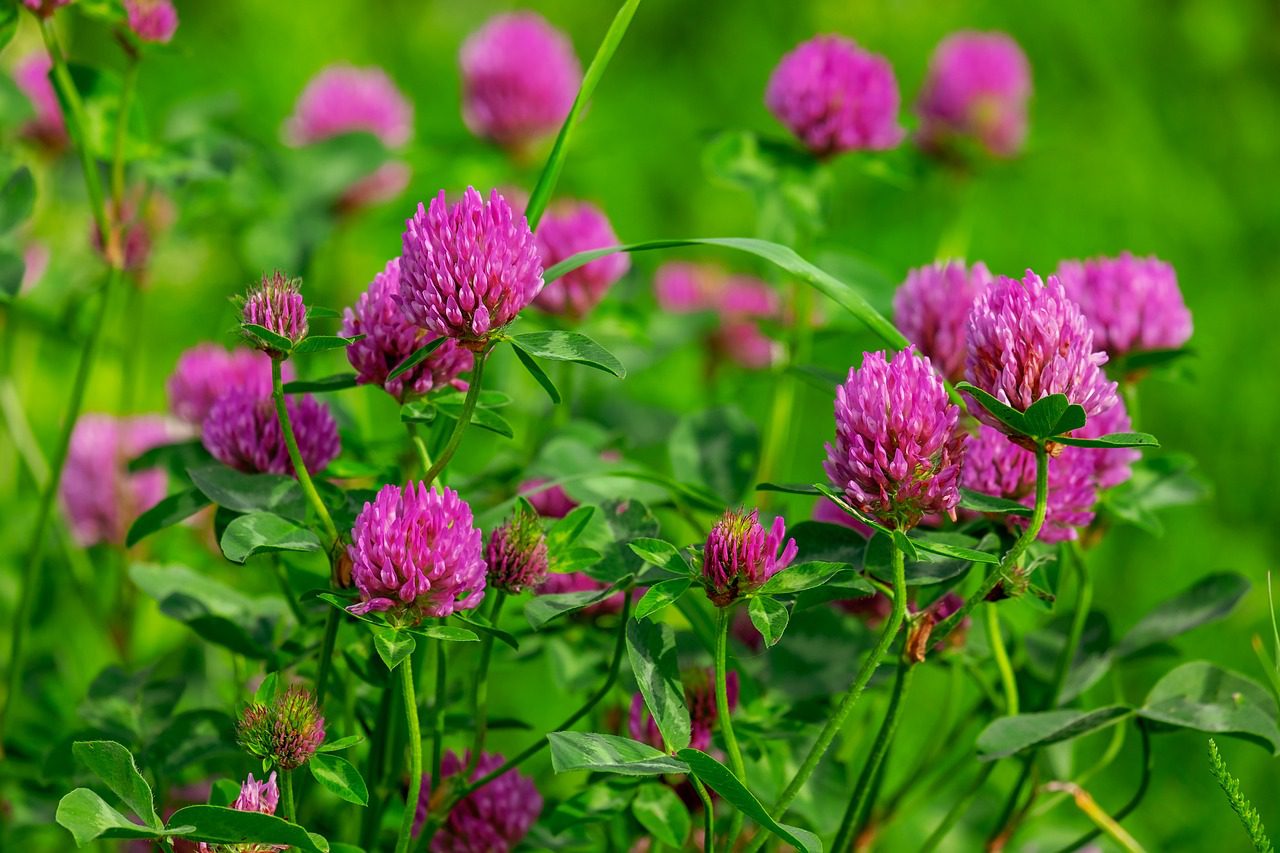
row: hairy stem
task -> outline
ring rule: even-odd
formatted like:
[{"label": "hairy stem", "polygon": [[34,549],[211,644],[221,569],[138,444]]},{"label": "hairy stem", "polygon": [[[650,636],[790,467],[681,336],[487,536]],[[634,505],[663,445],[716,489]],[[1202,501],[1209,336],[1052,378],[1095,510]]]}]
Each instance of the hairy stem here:
[{"label": "hairy stem", "polygon": [[[715,694],[717,713],[721,734],[729,755],[731,768],[740,781],[746,784],[746,771],[740,748],[733,727],[727,695],[727,642],[731,618],[732,606],[717,609],[717,629],[715,653]],[[731,850],[741,829],[743,818],[742,810],[736,810],[726,838],[726,848]]]},{"label": "hairy stem", "polygon": [[475,364],[467,394],[464,400],[463,408],[444,448],[435,461],[427,470],[423,478],[424,483],[428,488],[449,462],[459,447],[477,404],[481,387],[484,368],[492,346],[491,343],[475,356]]},{"label": "hairy stem", "polygon": [[281,803],[284,819],[292,823],[296,823],[296,815],[293,782],[293,771],[288,769],[281,769],[280,774]]},{"label": "hairy stem", "polygon": [[272,357],[272,390],[277,414],[288,453],[297,479],[306,498],[321,522],[329,539],[329,548],[331,552],[339,539],[339,534],[331,516],[320,497],[300,452],[285,402],[282,379],[282,361]]},{"label": "hairy stem", "polygon": [[[478,764],[485,742],[487,731],[488,676],[494,642],[494,634],[486,633],[481,640],[480,657],[477,668],[473,696],[473,722],[475,733],[469,769],[473,769]],[[489,622],[496,627],[506,597],[505,593],[500,590],[495,593],[488,615]]]},{"label": "hairy stem", "polygon": [[1005,714],[1013,717],[1019,713],[1019,697],[1016,679],[1001,631],[998,613],[993,603],[984,608],[989,645],[999,673],[1005,699]]},{"label": "hairy stem", "polygon": [[[879,664],[893,642],[904,620],[906,609],[905,557],[897,545],[891,545],[893,576],[893,608],[877,642],[863,663],[850,689],[824,727],[795,775],[778,798],[771,811],[776,819],[780,819],[813,773],[821,759],[844,724]],[[766,840],[762,833],[747,849],[751,851],[759,850]]]},{"label": "hairy stem", "polygon": [[409,772],[409,787],[406,795],[405,806],[395,848],[396,853],[405,853],[409,848],[420,793],[423,770],[422,740],[413,677],[412,654],[399,665],[410,749]]}]

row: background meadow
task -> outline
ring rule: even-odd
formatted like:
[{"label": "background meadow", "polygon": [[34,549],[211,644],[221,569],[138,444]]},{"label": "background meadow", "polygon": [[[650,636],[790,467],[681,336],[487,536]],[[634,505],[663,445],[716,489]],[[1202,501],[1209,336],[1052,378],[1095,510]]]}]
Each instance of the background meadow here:
[{"label": "background meadow", "polygon": [[[1280,552],[1277,365],[1280,361],[1280,168],[1280,7],[1263,1],[1114,2],[1085,13],[1074,3],[890,2],[756,2],[645,0],[578,130],[557,195],[591,200],[605,210],[623,243],[672,236],[753,236],[759,220],[750,196],[725,178],[723,153],[709,144],[725,129],[784,135],[761,101],[768,76],[783,52],[817,32],[842,32],[892,61],[907,104],[915,97],[935,43],[957,28],[996,29],[1012,34],[1030,57],[1034,82],[1029,141],[1023,156],[957,177],[906,151],[834,160],[822,239],[803,254],[859,287],[883,313],[907,270],[941,256],[961,255],[1007,275],[1050,270],[1063,258],[1137,252],[1173,263],[1195,323],[1193,357],[1142,385],[1141,428],[1158,436],[1166,451],[1193,455],[1210,497],[1163,513],[1161,536],[1130,526],[1113,531],[1094,558],[1095,601],[1119,633],[1157,602],[1212,571],[1233,570],[1253,580],[1253,589],[1231,616],[1174,642],[1184,652],[1261,679],[1250,636],[1270,637],[1266,579]],[[466,35],[507,4],[319,1],[299,4],[223,0],[181,3],[179,36],[145,63],[138,101],[152,134],[191,156],[164,164],[190,181],[174,195],[174,226],[157,242],[142,307],[117,298],[85,410],[116,411],[122,398],[122,365],[135,358],[139,379],[127,402],[135,413],[166,410],[165,382],[179,353],[200,341],[233,342],[236,318],[226,299],[275,266],[301,276],[309,304],[349,306],[399,247],[405,217],[441,188],[531,187],[544,152],[518,163],[473,138],[460,118],[457,49]],[[583,327],[628,365],[627,379],[576,370],[579,423],[557,422],[565,431],[621,436],[631,458],[668,465],[668,437],[682,414],[732,403],[763,429],[776,376],[729,367],[705,382],[695,320],[656,311],[652,273],[671,258],[708,259],[776,281],[777,274],[743,256],[682,249],[634,255],[630,272]],[[413,137],[399,156],[413,169],[408,188],[394,201],[339,219],[318,208],[327,169],[339,173],[343,162],[284,147],[280,128],[313,73],[336,61],[382,66],[414,104]],[[38,443],[49,446],[59,424],[76,350],[34,330],[65,321],[64,307],[102,274],[88,244],[82,181],[73,158],[35,164],[38,207],[30,235],[52,247],[49,267],[29,298],[29,323],[16,338],[5,328],[19,393]],[[1151,792],[1124,825],[1152,850],[1244,850],[1247,841],[1207,769],[1201,733],[1159,734]],[[51,553],[29,654],[48,665],[14,723],[53,734],[77,726],[90,682],[110,658],[78,601],[59,587],[62,553]],[[522,714],[545,730],[576,704],[553,688],[571,662],[545,656],[527,662],[499,654],[495,661],[494,717]],[[458,456],[461,471],[524,458],[527,438],[550,416],[545,397],[507,352],[490,363],[495,386],[513,394],[514,441],[472,431]],[[227,657],[190,655],[190,634],[141,596],[132,632],[135,661],[199,672],[183,702],[218,696]],[[0,625],[10,620],[35,492],[6,433],[0,446],[0,607]],[[792,411],[795,437],[775,480],[814,482],[832,429],[830,393],[804,385]],[[1219,738],[1226,760],[1270,826],[1280,826],[1276,760],[1254,745]],[[343,428],[389,445],[403,438],[392,401],[362,388],[333,398]],[[526,3],[569,34],[585,65],[615,12],[612,3]],[[842,375],[875,341],[828,303],[814,361]],[[901,726],[904,754],[935,733],[929,719],[947,685],[944,672],[924,676]],[[120,54],[97,24],[69,15],[65,43],[79,60],[112,67]],[[1104,805],[1124,802],[1136,778],[1137,742],[1131,738],[1121,759],[1089,788]],[[1135,700],[1172,664],[1157,654],[1127,669],[1119,689]],[[547,798],[575,791],[583,774],[553,775],[545,754],[527,765]],[[195,544],[171,530],[145,546],[154,561],[181,563]],[[271,590],[275,579],[226,562],[216,576],[246,589]],[[1066,807],[1044,826],[1045,837],[1063,843],[1088,825]],[[66,831],[54,826],[23,834],[27,850],[68,850]],[[882,691],[856,709],[849,731],[876,727],[885,699]],[[298,363],[305,375],[325,376],[346,366],[339,352]],[[39,40],[28,19],[0,60],[6,66]],[[926,831],[899,822],[883,849],[911,849]],[[809,517],[811,498],[776,495],[769,500],[797,521]],[[1008,780],[973,803],[978,816],[999,810]],[[20,97],[5,84],[0,120],[21,121]],[[529,734],[496,729],[493,746],[518,750]],[[921,807],[932,825],[951,801]],[[976,840],[956,833],[950,849],[971,849]]]}]

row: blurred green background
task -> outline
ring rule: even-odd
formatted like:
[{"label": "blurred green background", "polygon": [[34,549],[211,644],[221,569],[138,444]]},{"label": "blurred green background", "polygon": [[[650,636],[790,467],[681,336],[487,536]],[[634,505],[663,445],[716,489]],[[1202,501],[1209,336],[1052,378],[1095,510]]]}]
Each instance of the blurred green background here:
[{"label": "blurred green background", "polygon": [[[1155,603],[1209,571],[1236,570],[1254,580],[1254,591],[1232,617],[1177,642],[1186,658],[1205,658],[1261,678],[1249,642],[1267,623],[1266,575],[1280,549],[1278,343],[1280,247],[1280,5],[1265,0],[1079,3],[885,2],[756,2],[645,0],[578,133],[558,193],[597,201],[624,241],[683,236],[747,236],[757,228],[748,196],[708,178],[701,153],[711,134],[735,127],[782,135],[761,102],[766,79],[781,54],[816,32],[839,32],[890,58],[909,106],[937,41],[957,28],[1000,29],[1014,36],[1030,57],[1035,85],[1028,150],[1014,162],[986,167],[965,183],[914,161],[885,158],[906,173],[901,181],[878,180],[856,154],[835,160],[825,236],[811,254],[820,261],[858,258],[880,273],[863,279],[881,306],[909,267],[932,261],[943,240],[1002,273],[1050,272],[1059,259],[1121,252],[1154,253],[1174,264],[1196,323],[1194,358],[1176,381],[1155,377],[1142,386],[1141,428],[1157,435],[1166,449],[1192,453],[1216,492],[1209,502],[1167,513],[1161,539],[1127,527],[1111,536],[1094,557],[1098,604],[1122,631]],[[232,316],[224,301],[280,256],[288,232],[254,240],[245,221],[219,213],[228,207],[270,216],[255,181],[290,162],[279,131],[305,81],[332,61],[382,65],[415,105],[415,136],[405,155],[414,177],[402,198],[329,229],[304,269],[310,300],[335,307],[350,303],[398,247],[404,217],[438,190],[530,184],[538,166],[518,167],[471,138],[460,120],[456,54],[462,38],[508,4],[332,0],[297,4],[225,0],[179,3],[182,22],[172,48],[146,60],[140,101],[157,135],[177,133],[183,120],[205,122],[251,141],[230,180],[179,215],[174,231],[158,246],[142,321],[118,324],[92,384],[88,410],[112,410],[118,405],[121,346],[139,346],[145,378],[133,400],[137,412],[164,409],[164,381],[179,351],[201,340],[229,340]],[[586,330],[614,343],[631,370],[623,403],[618,385],[592,376],[581,389],[587,410],[618,427],[638,402],[677,412],[702,407],[706,395],[689,352],[645,354],[641,342],[662,337],[664,318],[646,319],[652,270],[667,257],[635,256],[632,273]],[[1247,840],[1207,770],[1204,735],[1158,735],[1152,790],[1126,826],[1152,850],[1246,849]],[[54,258],[32,301],[53,306],[93,282],[99,268],[84,246],[88,222],[72,160],[42,171],[36,236],[54,245]],[[32,344],[18,352],[19,384],[37,435],[48,448],[64,404],[72,357],[66,350]],[[1255,745],[1219,739],[1225,756],[1270,827],[1280,827],[1276,763]],[[830,431],[830,398],[804,387],[794,416],[805,439],[781,480],[813,479]],[[527,3],[569,33],[585,65],[615,11],[611,2]],[[0,454],[14,512],[4,524],[5,564],[15,569],[31,495],[7,443]],[[118,66],[118,51],[95,25],[77,22],[67,36],[73,58]],[[718,392],[766,422],[769,376],[734,374]],[[1125,755],[1091,790],[1105,807],[1118,807],[1136,782],[1134,738]],[[824,335],[820,351],[825,367],[843,372],[868,344],[862,335]],[[1171,659],[1143,661],[1124,678],[1127,698],[1138,701]],[[545,400],[505,362],[503,378],[538,417]],[[72,706],[98,667],[62,662]],[[903,729],[911,740],[929,737],[929,707],[910,708]],[[636,415],[639,453],[662,424]],[[975,803],[976,813],[998,809],[1008,782]],[[36,43],[29,21],[5,61]],[[14,570],[4,571],[4,618],[13,604]],[[538,673],[499,671],[534,691]],[[1078,831],[1085,822],[1062,808],[1057,824]],[[499,715],[522,705],[520,696],[495,698]],[[477,440],[467,458],[480,464],[491,445]],[[925,806],[929,826],[946,810],[946,801]],[[181,640],[158,615],[148,624]],[[715,256],[738,269],[754,269],[740,258]],[[522,736],[501,733],[497,745],[523,743]],[[918,830],[906,830],[897,849],[908,849]]]}]

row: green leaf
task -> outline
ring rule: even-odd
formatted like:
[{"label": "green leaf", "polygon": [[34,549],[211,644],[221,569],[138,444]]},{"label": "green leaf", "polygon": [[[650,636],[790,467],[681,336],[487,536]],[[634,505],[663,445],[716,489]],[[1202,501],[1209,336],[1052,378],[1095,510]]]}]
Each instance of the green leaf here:
[{"label": "green leaf", "polygon": [[357,383],[356,373],[343,373],[312,380],[296,380],[283,384],[284,394],[317,393],[325,393],[338,391],[356,387]]},{"label": "green leaf", "polygon": [[473,631],[455,626],[439,624],[426,624],[407,630],[425,638],[451,642],[479,642],[479,636]]},{"label": "green leaf", "polygon": [[375,625],[371,627],[374,638],[375,649],[389,671],[393,671],[403,662],[410,657],[416,646],[416,642],[413,635],[409,632],[387,626],[379,626]]},{"label": "green leaf", "polygon": [[574,509],[561,519],[557,520],[546,533],[548,552],[553,555],[557,554],[569,547],[577,540],[595,513],[595,506],[585,505]]},{"label": "green leaf", "polygon": [[1217,573],[1200,579],[1188,589],[1159,605],[1130,629],[1111,651],[1114,657],[1124,657],[1171,639],[1202,625],[1225,617],[1248,592],[1251,584],[1244,576],[1234,573]]},{"label": "green leaf", "polygon": [[919,537],[913,537],[909,541],[919,550],[966,561],[987,564],[997,564],[1001,561],[997,556],[987,552],[923,538]]},{"label": "green leaf", "polygon": [[562,731],[548,733],[553,770],[558,773],[580,770],[589,770],[635,776],[678,774],[689,772],[689,766],[646,744],[624,737],[608,734]]},{"label": "green leaf", "polygon": [[619,252],[636,252],[695,246],[715,246],[744,252],[766,260],[828,297],[865,325],[890,348],[898,349],[907,347],[910,343],[884,316],[877,312],[860,292],[807,261],[787,246],[751,238],[695,238],[660,240],[605,248],[578,253],[544,271],[544,280],[549,282],[600,257]]},{"label": "green leaf", "polygon": [[319,320],[340,319],[342,316],[341,312],[327,307],[313,305],[308,307],[306,314],[308,320]]},{"label": "green leaf", "polygon": [[368,805],[368,792],[366,784],[357,768],[346,760],[337,756],[318,752],[311,757],[308,765],[312,775],[319,784],[343,800],[362,806]]},{"label": "green leaf", "polygon": [[536,631],[552,620],[576,612],[617,594],[618,588],[610,587],[602,590],[588,590],[575,592],[534,596],[525,606],[525,616],[531,627]]},{"label": "green leaf", "polygon": [[[476,407],[471,414],[470,424],[474,426],[508,438],[514,438],[514,432],[511,426],[502,416],[487,408]],[[437,407],[441,414],[451,417],[456,420],[462,416],[462,406],[455,407],[445,403],[438,403]]]},{"label": "green leaf", "polygon": [[529,373],[546,392],[554,405],[559,405],[562,401],[560,393],[551,379],[532,356],[518,346],[513,346],[517,358]]},{"label": "green leaf", "polygon": [[670,626],[646,620],[630,619],[626,629],[626,642],[632,670],[646,705],[666,744],[674,750],[688,746],[691,734],[690,716],[684,700],[684,688],[681,680],[674,632]]},{"label": "green leaf", "polygon": [[756,484],[756,490],[761,491],[767,491],[810,496],[819,496],[825,494],[813,485],[805,483],[783,484],[765,482]]},{"label": "green leaf", "polygon": [[586,70],[573,104],[558,133],[548,158],[530,195],[525,211],[529,229],[535,229],[552,196],[568,154],[568,143],[580,115],[589,102],[611,59],[620,44],[641,0],[626,0],[617,13]]},{"label": "green leaf", "polygon": [[245,474],[220,464],[215,463],[188,469],[188,474],[196,488],[218,506],[240,513],[271,511],[295,520],[303,520],[305,516],[305,502],[300,488],[295,478],[272,474]]},{"label": "green leaf", "polygon": [[693,824],[687,807],[673,789],[663,784],[641,785],[631,805],[631,811],[638,822],[657,840],[676,849],[682,849]]},{"label": "green leaf", "polygon": [[689,578],[676,578],[659,582],[650,586],[644,595],[635,606],[634,615],[637,620],[643,619],[674,603],[687,592],[692,582]]},{"label": "green leaf", "polygon": [[1019,434],[1032,435],[1030,428],[1027,424],[1024,414],[1003,403],[987,392],[963,381],[956,384],[956,390],[968,394],[989,413]]},{"label": "green leaf", "polygon": [[275,672],[270,672],[265,675],[254,694],[254,702],[261,704],[268,704],[273,702],[278,691],[279,687],[279,675]]},{"label": "green leaf", "polygon": [[170,825],[189,825],[192,829],[181,834],[191,841],[202,841],[221,844],[246,844],[250,843],[284,845],[315,853],[328,853],[330,847],[322,837],[309,833],[300,826],[271,815],[206,805],[194,805],[180,809],[170,817]]},{"label": "green leaf", "polygon": [[152,534],[185,520],[210,504],[209,499],[197,489],[192,488],[166,497],[139,516],[130,527],[126,539],[126,547],[131,547]]},{"label": "green leaf", "polygon": [[[0,191],[0,234],[9,232],[27,220],[34,206],[35,194],[35,186],[34,179],[29,168],[24,165],[12,173]],[[0,19],[6,16],[0,11]],[[0,20],[0,28],[6,25]]]},{"label": "green leaf", "polygon": [[155,829],[132,822],[104,801],[99,795],[87,788],[78,788],[65,795],[59,802],[55,816],[56,822],[72,833],[78,847],[82,847],[98,838],[117,839],[142,839],[161,838],[171,835],[184,835],[195,827],[172,820],[170,830]]},{"label": "green leaf", "polygon": [[576,332],[555,330],[520,334],[511,337],[512,344],[529,355],[559,361],[566,361],[586,365],[621,378],[625,377],[626,371],[622,364],[610,352],[586,335]]},{"label": "green leaf", "polygon": [[1275,701],[1269,692],[1253,680],[1205,661],[1195,661],[1181,665],[1167,674],[1156,683],[1137,712],[1139,716],[1163,724],[1215,734],[1235,735],[1264,746],[1275,755],[1280,755],[1280,730],[1277,726]]},{"label": "green leaf", "polygon": [[0,51],[8,45],[17,31],[19,20],[19,9],[17,0],[0,0]]},{"label": "green leaf", "polygon": [[489,623],[488,620],[478,615],[474,617],[460,612],[453,614],[453,618],[472,628],[476,633],[490,635],[514,650],[519,651],[519,643],[515,636]]},{"label": "green leaf", "polygon": [[1077,447],[1096,448],[1153,447],[1160,447],[1159,442],[1154,436],[1144,433],[1127,432],[1109,434],[1096,438],[1081,438],[1066,436],[1058,436],[1053,439],[1059,443]]},{"label": "green leaf", "polygon": [[336,349],[343,349],[364,338],[364,334],[351,337],[333,336],[309,336],[298,343],[293,349],[293,354],[301,354],[321,352]]},{"label": "green leaf", "polygon": [[774,575],[758,590],[763,595],[789,594],[820,586],[837,573],[853,568],[849,564],[843,563],[812,561],[793,565]]},{"label": "green leaf", "polygon": [[961,499],[958,507],[976,512],[996,514],[1011,514],[1029,517],[1033,514],[1033,509],[1016,501],[963,488],[959,488]]},{"label": "green leaf", "polygon": [[312,531],[280,516],[267,512],[255,512],[239,516],[228,524],[220,540],[220,546],[225,557],[232,562],[243,564],[248,558],[257,554],[286,551],[299,552],[324,551],[323,545]]},{"label": "green leaf", "polygon": [[181,622],[208,641],[256,659],[269,659],[273,653],[275,631],[286,607],[279,597],[251,598],[239,591],[181,566],[164,566],[136,564],[130,568],[130,576],[139,589],[158,602],[163,613]]},{"label": "green leaf", "polygon": [[[645,537],[641,537],[631,540],[627,544],[631,551],[647,563],[661,568],[690,573],[690,568],[674,545],[660,539]],[[677,568],[670,568],[673,562],[677,564]]]},{"label": "green leaf", "polygon": [[737,503],[745,496],[753,481],[759,461],[761,443],[759,431],[754,422],[735,406],[714,408],[682,417],[672,431],[667,444],[672,470],[705,486],[725,504]]},{"label": "green leaf", "polygon": [[1032,403],[1023,414],[1024,423],[1028,432],[1034,436],[1047,437],[1054,435],[1058,432],[1057,425],[1066,413],[1070,403],[1067,397],[1063,394],[1050,394]]},{"label": "green leaf", "polygon": [[777,822],[742,783],[728,768],[706,753],[690,748],[677,751],[677,757],[687,764],[691,772],[745,815],[787,843],[808,853],[820,853],[823,849],[821,841],[808,831]]},{"label": "green leaf", "polygon": [[135,814],[154,829],[163,829],[163,823],[155,812],[152,792],[149,785],[139,772],[131,752],[119,743],[112,741],[80,741],[73,744],[72,751],[77,761],[101,780]]},{"label": "green leaf", "polygon": [[786,629],[789,619],[789,614],[785,605],[768,596],[759,596],[751,598],[748,609],[750,618],[769,648],[778,643]]},{"label": "green leaf", "polygon": [[25,263],[22,257],[9,251],[0,250],[0,299],[12,299],[19,294],[25,274]]},{"label": "green leaf", "polygon": [[316,749],[318,753],[330,753],[340,751],[362,743],[366,739],[361,735],[351,735],[324,743]]},{"label": "green leaf", "polygon": [[980,760],[989,761],[1009,756],[1031,748],[1036,748],[1075,738],[1126,719],[1134,712],[1126,706],[1114,705],[1092,710],[1061,710],[1021,714],[996,718],[979,735],[976,744]]},{"label": "green leaf", "polygon": [[251,339],[255,339],[270,348],[285,353],[290,353],[294,348],[293,341],[259,324],[241,323],[241,330]]},{"label": "green leaf", "polygon": [[387,374],[387,382],[397,378],[412,369],[428,357],[447,340],[443,336],[429,341],[409,355]]}]

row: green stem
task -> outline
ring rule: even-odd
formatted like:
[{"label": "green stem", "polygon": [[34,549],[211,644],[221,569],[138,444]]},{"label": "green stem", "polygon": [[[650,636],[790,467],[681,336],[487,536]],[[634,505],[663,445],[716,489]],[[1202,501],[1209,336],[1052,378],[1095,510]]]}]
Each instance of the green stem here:
[{"label": "green stem", "polygon": [[988,604],[984,609],[989,643],[999,674],[1005,698],[1005,715],[1014,716],[1019,713],[1019,697],[1016,679],[1001,631],[998,612],[994,604]]},{"label": "green stem", "polygon": [[976,606],[983,601],[1018,563],[1022,556],[1035,540],[1045,520],[1047,507],[1048,455],[1042,444],[1035,449],[1037,470],[1035,506],[1027,527],[1011,547],[995,571],[990,574],[976,592],[968,597],[958,611],[939,624],[932,633],[931,644],[938,646],[968,617]]},{"label": "green stem", "polygon": [[[717,629],[715,653],[715,698],[720,729],[730,760],[730,765],[736,777],[745,784],[747,779],[745,766],[733,726],[727,695],[727,643],[733,606],[717,608]],[[743,815],[740,809],[735,812],[726,839],[726,849],[732,850],[742,826]]]},{"label": "green stem", "polygon": [[406,853],[412,838],[412,831],[417,809],[423,772],[422,765],[423,761],[421,735],[413,677],[412,654],[399,665],[407,726],[410,751],[409,774],[409,785],[395,849],[396,853]]},{"label": "green stem", "polygon": [[[1117,824],[1134,811],[1144,798],[1148,790],[1152,771],[1152,755],[1150,747],[1150,735],[1146,727],[1139,720],[1136,724],[1141,736],[1142,752],[1142,769],[1138,787],[1125,805],[1115,812],[1113,819]],[[1059,853],[1069,853],[1086,845],[1098,836],[1104,830],[1095,829],[1077,839],[1072,843],[1063,848]]]},{"label": "green stem", "polygon": [[[876,644],[863,663],[850,689],[834,713],[828,720],[797,772],[773,806],[772,812],[775,819],[780,819],[808,780],[837,734],[843,727],[850,713],[884,656],[895,639],[906,613],[906,589],[904,555],[900,549],[891,544],[893,576],[893,609]],[[746,850],[751,851],[759,850],[766,840],[763,832]]]},{"label": "green stem", "polygon": [[338,629],[340,624],[341,614],[337,608],[331,608],[326,617],[325,626],[317,672],[316,683],[317,704],[323,709]]},{"label": "green stem", "polygon": [[714,805],[703,783],[695,776],[689,774],[688,778],[692,781],[695,791],[703,806],[704,812],[704,853],[715,853],[714,838]]},{"label": "green stem", "polygon": [[433,704],[431,774],[432,790],[439,790],[442,764],[447,695],[447,665],[445,640],[437,640],[434,645],[435,690]]},{"label": "green stem", "polygon": [[293,771],[286,769],[280,769],[280,778],[281,802],[284,819],[292,823],[296,823],[296,815],[293,782]]},{"label": "green stem", "polygon": [[[481,641],[480,659],[478,664],[474,688],[473,711],[475,734],[470,763],[472,770],[478,764],[485,742],[487,731],[488,676],[494,642],[494,635],[486,632]],[[489,622],[496,627],[506,596],[504,592],[500,590],[495,593],[488,615]]]},{"label": "green stem", "polygon": [[128,58],[122,82],[113,153],[111,190],[112,198],[116,206],[117,216],[121,213],[125,187],[124,150],[128,125],[127,118],[136,89],[139,73],[139,58],[135,52],[126,50]]},{"label": "green stem", "polygon": [[293,593],[289,585],[286,571],[280,560],[272,559],[271,564],[281,590],[282,595],[285,599],[300,627],[305,627],[309,623],[306,615]]},{"label": "green stem", "polygon": [[449,462],[458,448],[477,404],[482,382],[484,368],[492,346],[491,344],[475,356],[475,365],[470,381],[470,385],[459,417],[442,452],[422,477],[424,485],[428,488]]},{"label": "green stem", "polygon": [[431,469],[432,465],[430,454],[425,441],[419,433],[415,425],[411,422],[405,422],[406,429],[416,452],[421,467],[424,474]]},{"label": "green stem", "polygon": [[915,667],[908,660],[900,659],[886,714],[859,777],[832,847],[832,851],[843,851],[851,849],[854,832],[860,825],[870,805],[872,782],[879,774],[890,745],[895,735],[902,709],[902,700],[909,686]]},{"label": "green stem", "polygon": [[305,496],[321,522],[329,539],[329,549],[331,553],[340,538],[333,520],[319,495],[300,452],[285,402],[282,378],[282,360],[272,357],[272,390],[277,414],[286,446],[295,474]]},{"label": "green stem", "polygon": [[395,682],[391,681],[384,687],[379,703],[375,725],[370,732],[371,740],[365,777],[369,787],[369,804],[362,814],[360,833],[361,846],[366,849],[372,849],[382,812],[382,798],[384,794],[382,786],[382,779],[385,760],[387,737],[391,724],[395,690]]},{"label": "green stem", "polygon": [[29,550],[22,577],[17,606],[12,620],[7,692],[0,710],[0,755],[3,755],[3,742],[6,724],[20,685],[24,651],[25,634],[35,597],[35,589],[53,515],[53,509],[67,458],[71,436],[83,405],[84,397],[104,323],[109,297],[119,281],[121,270],[112,268],[101,296],[99,306],[86,338],[72,386],[71,395],[50,466],[51,473],[41,492]]},{"label": "green stem", "polygon": [[989,762],[984,765],[977,776],[970,785],[969,789],[960,797],[920,848],[920,853],[929,853],[937,847],[963,815],[967,812],[970,804],[980,791],[995,767],[995,762]]},{"label": "green stem", "polygon": [[1092,582],[1088,569],[1079,548],[1063,548],[1063,555],[1068,556],[1076,571],[1077,579],[1077,587],[1072,620],[1064,647],[1057,663],[1048,704],[1048,709],[1056,708],[1078,652],[1091,605],[1092,597]]}]

